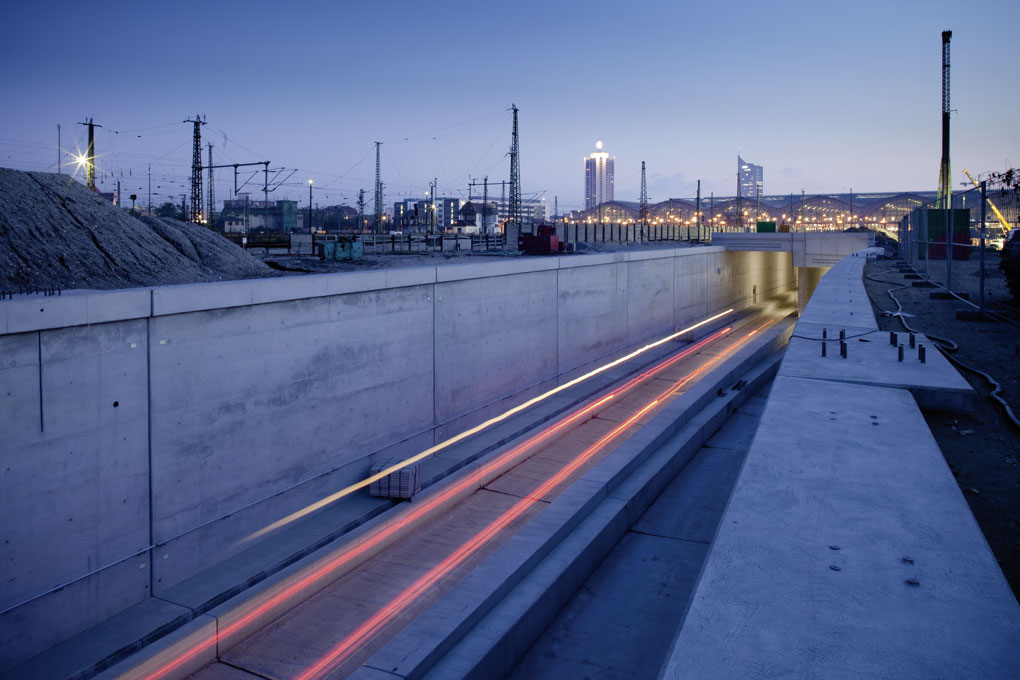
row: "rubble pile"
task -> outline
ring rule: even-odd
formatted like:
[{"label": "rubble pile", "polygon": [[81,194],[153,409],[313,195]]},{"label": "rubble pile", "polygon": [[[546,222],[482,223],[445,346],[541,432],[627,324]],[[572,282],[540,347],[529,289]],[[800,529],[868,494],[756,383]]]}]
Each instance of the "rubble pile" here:
[{"label": "rubble pile", "polygon": [[28,287],[110,289],[238,279],[279,275],[263,263],[250,257],[243,249],[204,227],[167,218],[137,218],[110,203],[70,176],[38,172],[26,172],[0,168],[0,289],[13,290]]}]

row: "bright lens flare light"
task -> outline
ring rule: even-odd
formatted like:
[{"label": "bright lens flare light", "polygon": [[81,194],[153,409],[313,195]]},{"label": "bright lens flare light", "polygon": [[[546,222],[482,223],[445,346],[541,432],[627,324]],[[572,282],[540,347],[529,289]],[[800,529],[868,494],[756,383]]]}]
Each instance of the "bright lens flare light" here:
[{"label": "bright lens flare light", "polygon": [[731,308],[647,345],[533,398],[423,451],[362,480],[346,487],[257,531],[240,541],[241,544],[257,539],[326,507],[346,496],[442,450],[462,441],[529,408],[542,401],[640,355],[725,316],[735,311]]},{"label": "bright lens flare light", "polygon": [[299,675],[295,680],[316,680],[327,675],[346,660],[396,618],[412,603],[465,561],[475,552],[509,526],[535,504],[561,484],[604,448],[654,408],[673,396],[698,376],[732,355],[755,335],[775,321],[769,321],[746,334],[725,352],[708,360],[694,371],[676,382],[607,433],[491,523],[459,547],[445,559],[423,575],[347,636],[314,664]]}]

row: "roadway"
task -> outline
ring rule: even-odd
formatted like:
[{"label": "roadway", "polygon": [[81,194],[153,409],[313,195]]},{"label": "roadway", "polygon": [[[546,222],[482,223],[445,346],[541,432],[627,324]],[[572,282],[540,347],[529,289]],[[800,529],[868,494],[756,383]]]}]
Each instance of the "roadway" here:
[{"label": "roadway", "polygon": [[[330,585],[231,648],[193,676],[197,680],[256,677],[313,679],[350,676],[412,621],[456,587],[461,580],[528,523],[540,516],[550,502],[656,416],[661,410],[782,317],[785,311],[744,318],[676,351],[629,378],[621,380],[587,402],[495,452],[481,467],[449,478],[438,489],[411,503],[407,512],[394,519],[405,533],[384,545],[380,537],[392,528],[385,523],[349,542],[350,563],[337,570],[343,574]],[[725,453],[708,456],[724,465],[715,472],[700,463],[689,467],[697,480],[697,470],[705,470],[715,481],[699,490],[705,496],[689,505],[691,517],[667,519],[671,498],[686,491],[670,491],[628,534],[614,553],[669,535],[669,529],[659,527],[655,516],[670,525],[691,527],[699,537],[678,552],[668,549],[669,559],[651,566],[651,574],[677,558],[688,590],[706,552],[710,520],[699,507],[711,508],[713,517],[721,511],[725,491],[739,467],[737,454]],[[522,662],[519,677],[532,676],[544,652],[536,651]],[[740,414],[741,438],[757,425]],[[634,556],[611,558],[606,565],[633,563]],[[554,644],[547,635],[534,646],[538,651]],[[568,666],[559,665],[561,678],[576,654],[563,657]],[[676,605],[677,595],[667,594],[661,604]],[[630,595],[610,596],[607,602],[629,600]],[[610,606],[600,617],[619,618]],[[158,671],[151,678],[173,675]],[[563,617],[578,606],[572,602]],[[491,470],[504,470],[492,479]]]},{"label": "roadway", "polygon": [[532,680],[577,677],[623,678],[656,678],[680,627],[699,574],[711,548],[717,528],[756,431],[769,389],[767,385],[730,417],[721,429],[701,448],[630,529],[568,602],[508,675],[511,680]]}]

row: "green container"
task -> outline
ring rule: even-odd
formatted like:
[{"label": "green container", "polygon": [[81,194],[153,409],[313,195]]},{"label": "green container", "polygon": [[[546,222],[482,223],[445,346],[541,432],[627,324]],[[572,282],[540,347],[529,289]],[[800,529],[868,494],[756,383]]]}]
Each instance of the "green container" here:
[{"label": "green container", "polygon": [[777,231],[776,222],[774,221],[758,221],[756,227],[757,233],[774,233]]},{"label": "green container", "polygon": [[[911,217],[917,231],[918,245],[918,256],[933,259],[946,259],[946,209],[918,208],[913,211]],[[969,209],[954,208],[949,211],[952,228],[952,235],[953,247],[954,259],[963,260],[969,259],[970,249],[970,213]]]}]

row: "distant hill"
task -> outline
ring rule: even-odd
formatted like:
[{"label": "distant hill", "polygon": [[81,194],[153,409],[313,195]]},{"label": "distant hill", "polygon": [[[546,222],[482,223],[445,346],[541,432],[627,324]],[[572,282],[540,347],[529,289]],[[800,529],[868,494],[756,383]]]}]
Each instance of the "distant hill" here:
[{"label": "distant hill", "polygon": [[200,226],[166,218],[136,218],[108,202],[68,175],[0,169],[0,289],[12,290],[25,286],[103,289],[152,286],[279,275],[218,234]]}]

